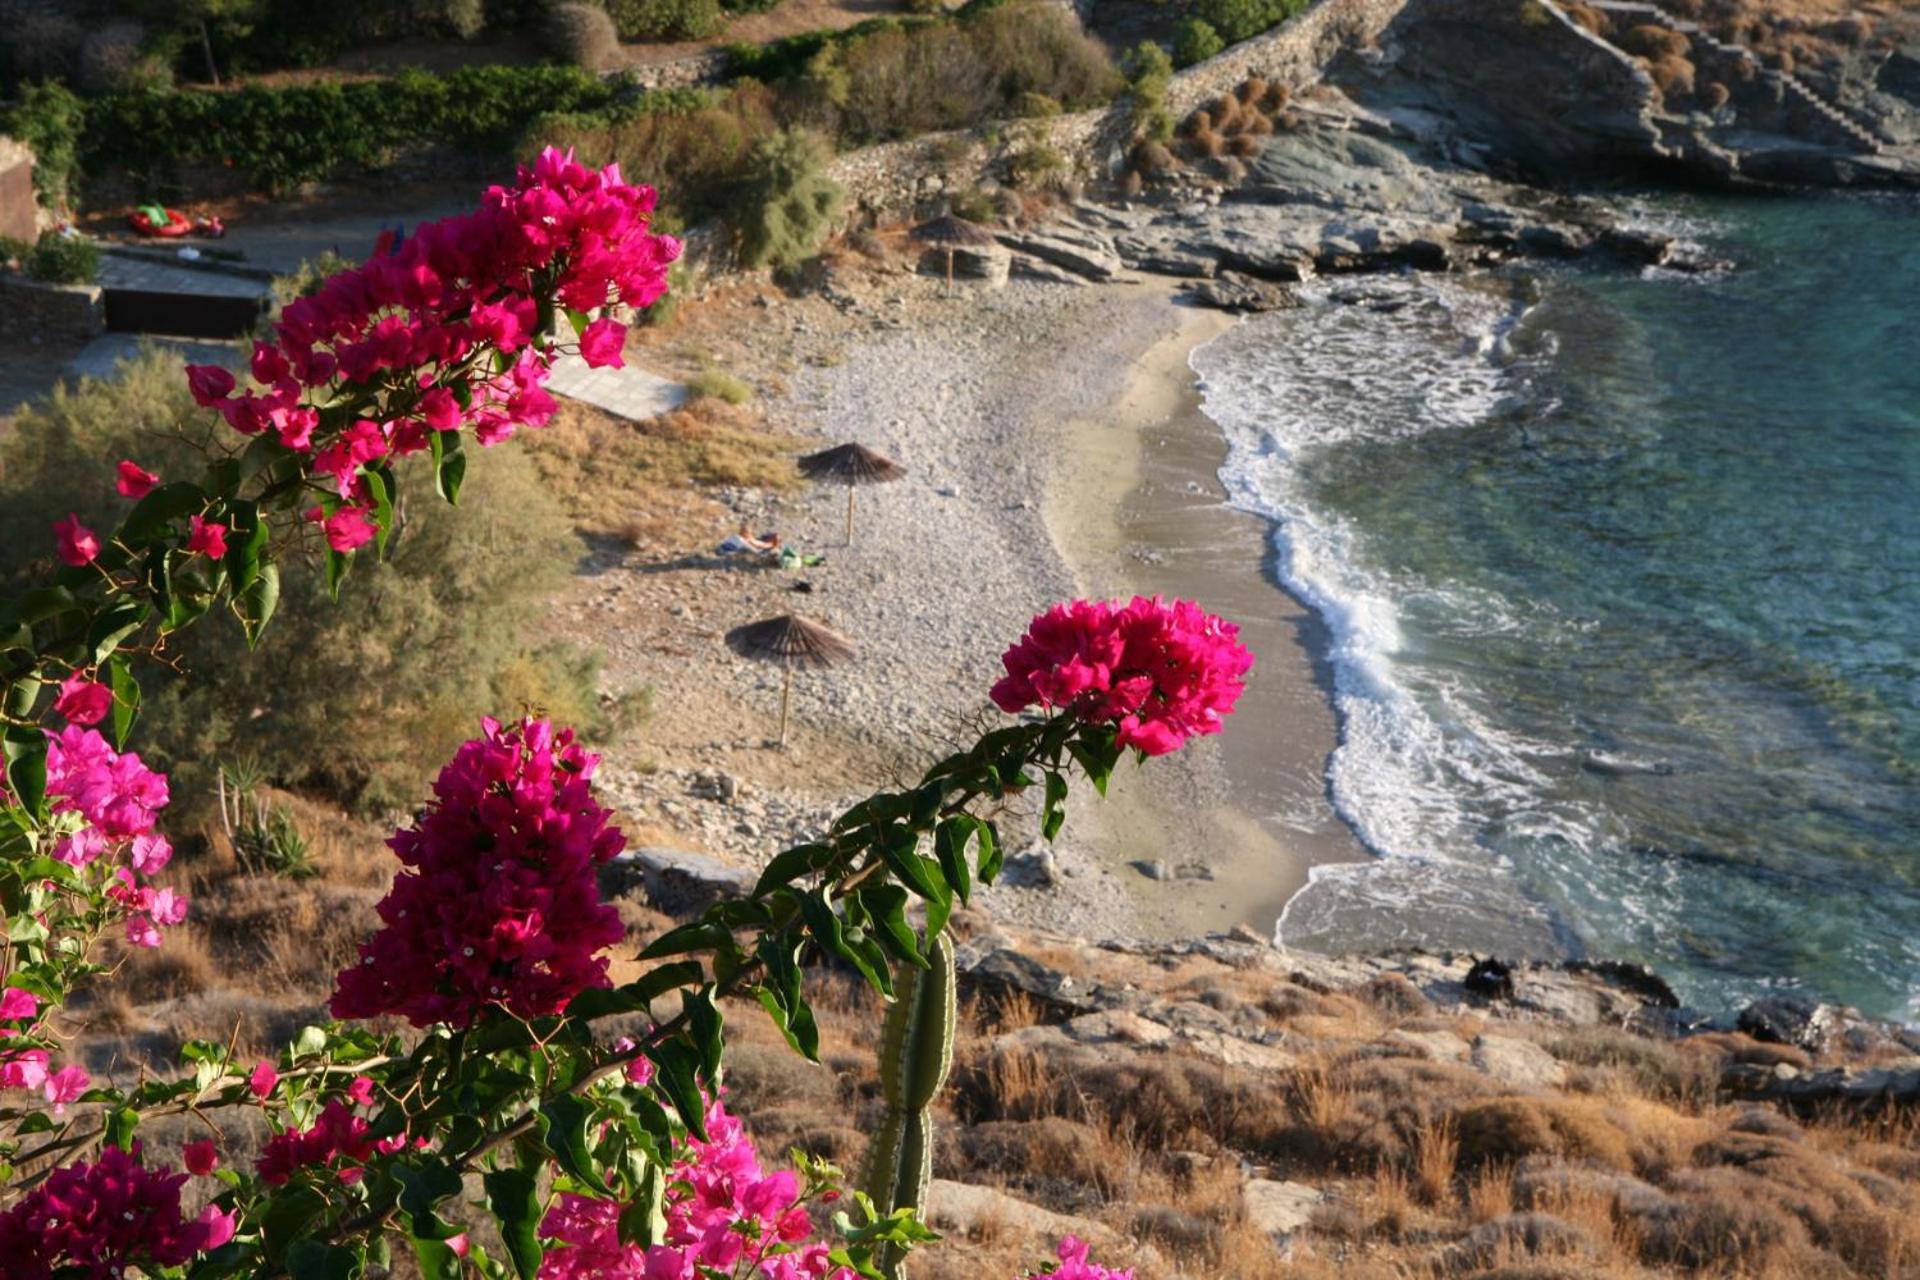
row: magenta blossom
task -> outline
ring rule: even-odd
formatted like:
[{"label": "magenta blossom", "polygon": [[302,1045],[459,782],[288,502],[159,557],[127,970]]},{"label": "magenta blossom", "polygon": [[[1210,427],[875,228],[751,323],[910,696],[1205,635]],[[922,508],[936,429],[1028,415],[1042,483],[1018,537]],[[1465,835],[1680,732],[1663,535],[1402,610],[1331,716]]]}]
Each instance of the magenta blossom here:
[{"label": "magenta blossom", "polygon": [[1217,733],[1243,691],[1253,655],[1238,641],[1238,628],[1189,602],[1139,597],[1125,605],[1086,601],[1056,606],[1034,619],[1025,635],[1002,657],[1007,673],[990,691],[993,702],[1012,713],[1037,705],[1067,713],[1089,723],[1115,725],[1118,744],[1152,756],[1169,753],[1194,736]]},{"label": "magenta blossom", "polygon": [[79,521],[77,514],[70,512],[66,520],[53,522],[53,528],[56,538],[56,547],[59,558],[69,566],[79,567],[94,561],[100,553],[101,544],[97,535]]},{"label": "magenta blossom", "polygon": [[1133,1280],[1133,1270],[1109,1269],[1089,1261],[1090,1249],[1086,1242],[1069,1234],[1060,1242],[1057,1252],[1058,1262],[1043,1272],[1030,1276],[1027,1280],[1039,1280],[1044,1277],[1048,1280]]},{"label": "magenta blossom", "polygon": [[119,1280],[131,1266],[146,1274],[182,1265],[232,1239],[236,1226],[234,1216],[212,1205],[191,1221],[183,1213],[180,1190],[187,1175],[149,1169],[138,1162],[138,1145],[130,1152],[113,1146],[103,1150],[97,1162],[60,1168],[0,1216],[0,1250],[9,1280],[66,1280]]},{"label": "magenta blossom", "polygon": [[340,1019],[400,1014],[419,1027],[443,1021],[463,1027],[496,1006],[522,1018],[556,1014],[584,989],[607,986],[607,960],[598,954],[624,936],[617,912],[601,901],[596,874],[625,844],[589,787],[598,759],[579,746],[571,732],[534,719],[509,727],[487,718],[483,736],[464,744],[438,777],[430,806],[388,843],[406,867],[377,908],[384,926],[360,947],[359,963],[340,973],[330,1009]]},{"label": "magenta blossom", "polygon": [[158,476],[142,468],[130,460],[124,460],[118,463],[116,489],[122,496],[136,500],[145,497],[158,482]]},{"label": "magenta blossom", "polygon": [[186,370],[190,392],[196,403],[203,407],[213,407],[228,399],[232,394],[236,384],[234,375],[223,367],[207,365],[188,365]]},{"label": "magenta blossom", "polygon": [[279,1081],[279,1074],[271,1062],[262,1059],[248,1076],[248,1088],[256,1099],[264,1100],[272,1094]]},{"label": "magenta blossom", "polygon": [[590,367],[624,368],[623,352],[627,331],[625,326],[607,317],[603,317],[586,326],[580,337],[580,355]]},{"label": "magenta blossom", "polygon": [[15,1021],[33,1018],[38,1014],[39,998],[28,992],[11,986],[0,992],[0,1021]]},{"label": "magenta blossom", "polygon": [[224,524],[207,520],[197,514],[190,517],[190,530],[187,545],[188,552],[204,554],[215,561],[226,555],[228,526]]},{"label": "magenta blossom", "polygon": [[340,507],[329,516],[319,507],[310,508],[305,514],[306,518],[321,525],[330,549],[343,553],[352,551],[374,539],[378,532],[378,525],[357,507]]},{"label": "magenta blossom", "polygon": [[61,682],[53,709],[75,725],[93,725],[105,718],[112,709],[113,696],[109,687],[75,672]]}]

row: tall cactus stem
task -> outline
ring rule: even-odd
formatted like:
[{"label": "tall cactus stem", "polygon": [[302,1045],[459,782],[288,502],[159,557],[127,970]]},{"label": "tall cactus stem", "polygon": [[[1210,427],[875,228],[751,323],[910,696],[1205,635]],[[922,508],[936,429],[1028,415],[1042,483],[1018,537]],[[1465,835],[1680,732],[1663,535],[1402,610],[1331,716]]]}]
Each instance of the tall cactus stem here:
[{"label": "tall cactus stem", "polygon": [[[907,968],[898,985],[897,999],[886,1017],[878,1054],[885,1113],[871,1144],[863,1181],[877,1211],[884,1215],[906,1207],[924,1209],[927,1189],[931,1178],[933,1122],[929,1108],[945,1083],[952,1064],[957,1015],[957,1000],[954,955],[951,941],[943,934],[933,939],[928,948],[929,969]],[[887,1275],[899,1276],[900,1257],[891,1254],[880,1260]]]}]

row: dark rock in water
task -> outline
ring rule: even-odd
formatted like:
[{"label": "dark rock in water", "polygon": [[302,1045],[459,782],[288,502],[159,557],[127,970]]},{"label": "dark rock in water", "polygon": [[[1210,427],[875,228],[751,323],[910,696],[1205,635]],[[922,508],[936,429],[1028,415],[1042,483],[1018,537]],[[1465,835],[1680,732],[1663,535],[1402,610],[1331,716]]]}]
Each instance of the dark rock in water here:
[{"label": "dark rock in water", "polygon": [[1845,1015],[1841,1010],[1798,995],[1781,995],[1755,1002],[1740,1013],[1737,1020],[1738,1029],[1764,1042],[1794,1045],[1814,1053],[1822,1052],[1845,1022]]},{"label": "dark rock in water", "polygon": [[1462,980],[1462,986],[1469,995],[1485,1000],[1512,1000],[1515,994],[1514,971],[1511,965],[1496,959],[1489,958],[1477,961]]},{"label": "dark rock in water", "polygon": [[1188,295],[1198,304],[1235,312],[1265,312],[1295,307],[1300,304],[1292,291],[1277,283],[1257,279],[1235,272],[1221,272],[1218,277],[1192,286]]}]

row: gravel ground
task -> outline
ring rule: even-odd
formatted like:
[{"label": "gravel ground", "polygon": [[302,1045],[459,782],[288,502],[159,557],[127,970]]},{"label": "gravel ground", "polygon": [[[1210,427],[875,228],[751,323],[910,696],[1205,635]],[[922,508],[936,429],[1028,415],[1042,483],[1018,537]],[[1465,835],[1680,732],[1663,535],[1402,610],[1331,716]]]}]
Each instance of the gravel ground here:
[{"label": "gravel ground", "polygon": [[[926,281],[893,275],[877,291],[743,308],[757,350],[792,370],[785,393],[769,404],[777,421],[824,444],[854,439],[900,459],[911,471],[901,482],[859,491],[854,545],[844,545],[845,490],[817,490],[785,499],[750,491],[724,495],[737,514],[829,558],[805,576],[813,591],[793,593],[794,575],[716,567],[704,558],[606,550],[590,567],[572,614],[605,651],[609,686],[650,686],[657,711],[636,749],[613,753],[602,777],[645,841],[693,845],[752,864],[817,831],[831,813],[875,788],[910,779],[937,756],[1001,717],[985,697],[1005,648],[1039,609],[1078,593],[1074,573],[1055,545],[1044,517],[1048,485],[1067,484],[1066,424],[1101,412],[1139,354],[1167,332],[1165,291],[1014,283],[1003,291],[943,296]],[[1136,903],[1139,875],[1102,856],[1091,791],[1055,849],[1042,854],[1027,814],[1005,816],[1012,874],[985,904],[1000,915],[1107,937],[1146,933]],[[795,678],[790,749],[767,747],[779,703],[779,671],[734,658],[720,641],[728,627],[791,610],[837,627],[859,645],[859,659],[840,670]],[[1205,753],[1178,769],[1193,802],[1220,795],[1217,759]]]}]

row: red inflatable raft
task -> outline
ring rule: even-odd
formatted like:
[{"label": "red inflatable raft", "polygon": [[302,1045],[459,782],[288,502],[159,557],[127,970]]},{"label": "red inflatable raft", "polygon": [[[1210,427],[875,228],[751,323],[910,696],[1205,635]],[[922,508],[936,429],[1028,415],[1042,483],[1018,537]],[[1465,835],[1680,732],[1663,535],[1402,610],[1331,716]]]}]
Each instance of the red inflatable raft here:
[{"label": "red inflatable raft", "polygon": [[[193,221],[181,211],[155,206],[144,206],[130,215],[129,222],[134,229],[143,235],[166,238],[174,238],[188,235],[193,229]],[[164,221],[156,219],[155,214],[164,215]]]}]

